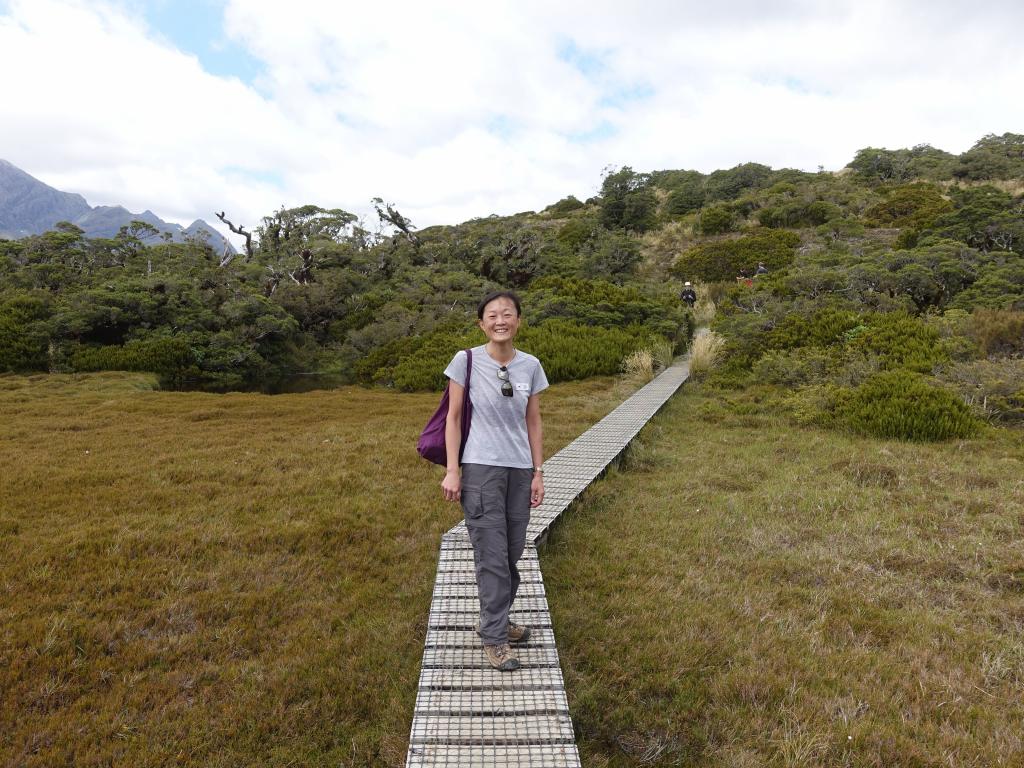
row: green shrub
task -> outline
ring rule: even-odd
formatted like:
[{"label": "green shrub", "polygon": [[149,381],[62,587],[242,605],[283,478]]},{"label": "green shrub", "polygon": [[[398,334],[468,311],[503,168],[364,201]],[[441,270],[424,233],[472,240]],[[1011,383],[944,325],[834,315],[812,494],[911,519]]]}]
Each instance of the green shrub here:
[{"label": "green shrub", "polygon": [[640,347],[652,345],[658,338],[642,325],[632,325],[623,329],[617,328],[587,327],[568,320],[552,320],[541,325],[525,328],[517,339],[517,346],[539,358],[550,382],[579,379],[597,375],[614,375],[619,371],[623,358]]},{"label": "green shrub", "polygon": [[444,371],[451,359],[459,350],[474,347],[484,342],[484,337],[477,328],[460,334],[449,330],[430,334],[420,340],[415,346],[415,351],[402,357],[394,366],[381,368],[374,375],[374,380],[379,383],[390,384],[404,391],[429,390],[442,390],[446,383]]},{"label": "green shrub", "polygon": [[42,371],[48,368],[48,357],[47,352],[49,337],[45,327],[45,322],[49,315],[48,301],[42,297],[20,293],[0,303],[0,371]]},{"label": "green shrub", "polygon": [[831,356],[825,351],[815,348],[784,351],[769,351],[753,365],[752,370],[757,381],[765,383],[789,387],[801,386],[822,380],[826,375],[831,364]]},{"label": "green shrub", "polygon": [[831,220],[841,218],[843,210],[833,203],[820,200],[810,202],[794,201],[764,208],[758,212],[757,219],[762,226],[774,228],[788,227],[819,226]]},{"label": "green shrub", "polygon": [[914,183],[895,187],[884,192],[886,198],[865,211],[864,218],[867,225],[875,227],[909,227],[918,230],[931,226],[938,216],[953,210],[953,204],[943,197],[940,189],[937,185],[925,183]]},{"label": "green shrub", "polygon": [[977,434],[980,424],[971,414],[967,406],[952,393],[929,384],[922,376],[906,371],[889,371],[877,374],[852,391],[838,403],[837,415],[842,423],[854,432],[881,438],[921,441],[935,441],[953,438],[966,438]]},{"label": "green shrub", "polygon": [[673,291],[642,291],[634,286],[621,286],[599,279],[547,277],[536,280],[524,300],[531,324],[539,325],[551,319],[567,319],[583,325],[598,325],[611,328],[640,324],[647,326],[652,333],[677,341],[687,340],[692,334],[692,318]]},{"label": "green shrub", "polygon": [[948,352],[939,342],[939,332],[920,320],[901,313],[889,313],[874,313],[865,317],[865,327],[859,332],[849,334],[849,347],[851,352],[877,356],[884,370],[903,369],[929,374],[935,365],[948,361]]},{"label": "green shrub", "polygon": [[557,216],[564,215],[578,209],[585,207],[585,204],[572,195],[569,195],[544,209],[544,212],[553,214]]},{"label": "green shrub", "polygon": [[121,346],[79,347],[72,352],[70,362],[74,371],[139,371],[156,373],[162,376],[175,376],[194,365],[196,360],[188,340],[180,337],[162,337],[151,339],[130,341]]},{"label": "green shrub", "polygon": [[819,311],[810,316],[798,314],[790,314],[769,334],[768,341],[770,347],[776,349],[789,349],[808,346],[825,347],[843,340],[848,332],[858,326],[860,322],[858,314],[852,311],[827,308]]},{"label": "green shrub", "polygon": [[803,426],[811,426],[829,428],[835,427],[835,409],[841,390],[831,383],[826,383],[803,386],[787,394],[780,403],[780,410],[784,411],[797,423]]},{"label": "green shrub", "polygon": [[763,229],[742,237],[705,243],[685,251],[673,265],[670,271],[681,279],[691,280],[697,278],[706,281],[732,281],[743,270],[752,271],[762,261],[771,272],[789,266],[793,261],[796,247],[800,244],[800,237],[795,233],[784,230]]},{"label": "green shrub", "polygon": [[724,233],[733,230],[735,215],[733,209],[728,204],[715,204],[701,210],[698,218],[697,227],[700,233],[706,235],[714,235]]},{"label": "green shrub", "polygon": [[[550,320],[539,325],[523,327],[517,337],[515,346],[540,358],[549,382],[580,379],[597,375],[614,375],[620,372],[623,359],[637,349],[654,344],[659,338],[643,326],[633,325],[624,329],[589,326],[566,320]],[[397,364],[379,369],[374,376],[375,381],[406,391],[441,389],[445,386],[444,369],[458,350],[483,344],[485,339],[477,329],[461,335],[449,332],[431,334],[420,340],[414,352],[401,358]]]}]

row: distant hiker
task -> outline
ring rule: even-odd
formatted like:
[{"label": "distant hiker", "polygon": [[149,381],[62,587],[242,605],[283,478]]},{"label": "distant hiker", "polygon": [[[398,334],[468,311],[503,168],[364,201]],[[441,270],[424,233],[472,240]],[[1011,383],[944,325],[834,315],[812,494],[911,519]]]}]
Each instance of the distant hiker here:
[{"label": "distant hiker", "polygon": [[695,291],[690,282],[685,282],[684,287],[680,294],[680,299],[684,302],[691,308],[693,307],[697,299]]},{"label": "distant hiker", "polygon": [[764,263],[765,262],[759,262],[755,273],[755,277],[769,273],[768,270]]},{"label": "distant hiker", "polygon": [[460,501],[473,548],[481,618],[476,630],[482,639],[487,662],[498,671],[513,671],[521,666],[509,643],[527,641],[530,629],[513,623],[508,616],[521,581],[517,564],[524,550],[531,507],[538,507],[544,500],[542,429],[538,394],[549,386],[539,359],[512,346],[522,319],[519,296],[508,290],[490,293],[478,304],[478,323],[488,342],[472,349],[472,376],[469,392],[473,418],[460,459],[462,405],[465,389],[467,354],[459,351],[444,372],[449,380],[449,409],[445,435],[447,466],[441,486],[445,500]]}]

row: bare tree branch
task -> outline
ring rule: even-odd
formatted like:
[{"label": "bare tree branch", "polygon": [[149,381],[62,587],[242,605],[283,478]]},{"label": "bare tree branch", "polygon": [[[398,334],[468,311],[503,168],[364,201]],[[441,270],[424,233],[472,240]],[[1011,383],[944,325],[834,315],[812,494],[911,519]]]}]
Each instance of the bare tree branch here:
[{"label": "bare tree branch", "polygon": [[[244,226],[236,226],[230,221],[226,219],[225,212],[214,213],[221,221],[227,225],[232,232],[245,237],[246,262],[250,262],[253,257],[252,234],[246,231]],[[226,262],[222,260],[221,265],[222,267],[229,263],[230,259]]]},{"label": "bare tree branch", "polygon": [[413,231],[415,228],[412,224],[411,220],[403,216],[394,206],[389,203],[385,203],[382,198],[374,197],[371,201],[381,222],[387,222],[403,233],[407,241],[415,246],[419,246],[419,240]]}]

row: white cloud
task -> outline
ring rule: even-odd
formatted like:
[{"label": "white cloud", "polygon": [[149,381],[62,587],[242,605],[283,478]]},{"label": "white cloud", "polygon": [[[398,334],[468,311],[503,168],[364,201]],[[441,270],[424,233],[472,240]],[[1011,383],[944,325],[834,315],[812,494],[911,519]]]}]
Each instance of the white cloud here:
[{"label": "white cloud", "polygon": [[901,3],[727,2],[717,4],[652,1],[629,7],[613,2],[393,2],[385,6],[296,0],[230,0],[225,7],[225,34],[264,64],[264,74],[254,85],[205,73],[196,57],[147,28],[128,5],[55,0],[17,0],[0,20],[0,67],[20,77],[6,79],[0,127],[0,155],[60,188],[81,193],[92,203],[119,203],[185,222],[224,209],[251,226],[279,205],[319,204],[367,214],[372,195],[392,200],[419,226],[541,207],[567,194],[592,195],[606,164],[628,164],[640,170],[687,166],[707,171],[747,161],[805,168],[841,168],[861,146],[909,146],[923,141],[959,153],[985,133],[1024,130],[1024,103],[1015,97],[1024,72],[1015,37],[1024,24],[1024,10],[1012,2],[975,2],[968,11],[952,0]]}]

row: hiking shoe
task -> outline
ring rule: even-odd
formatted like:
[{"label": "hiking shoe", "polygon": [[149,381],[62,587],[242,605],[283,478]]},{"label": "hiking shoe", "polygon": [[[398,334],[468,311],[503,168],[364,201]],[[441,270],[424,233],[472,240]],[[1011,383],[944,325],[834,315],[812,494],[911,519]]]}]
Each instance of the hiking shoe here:
[{"label": "hiking shoe", "polygon": [[[516,624],[510,620],[508,630],[508,639],[510,643],[522,643],[527,642],[530,636],[530,628]],[[480,633],[480,622],[474,624],[474,629],[479,636]]]},{"label": "hiking shoe", "polygon": [[488,661],[492,667],[500,671],[512,671],[518,669],[520,665],[518,658],[507,643],[499,645],[484,645],[483,648]]},{"label": "hiking shoe", "polygon": [[508,637],[510,643],[523,643],[527,642],[530,636],[530,628],[516,624],[510,620],[509,622]]}]

